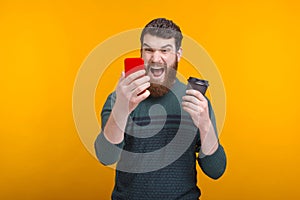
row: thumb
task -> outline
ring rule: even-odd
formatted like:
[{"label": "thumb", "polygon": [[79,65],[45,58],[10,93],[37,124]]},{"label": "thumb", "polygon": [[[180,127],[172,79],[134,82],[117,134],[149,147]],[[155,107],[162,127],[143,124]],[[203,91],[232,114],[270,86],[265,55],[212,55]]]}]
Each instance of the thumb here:
[{"label": "thumb", "polygon": [[125,72],[123,70],[119,79],[119,82],[123,81],[125,78]]}]

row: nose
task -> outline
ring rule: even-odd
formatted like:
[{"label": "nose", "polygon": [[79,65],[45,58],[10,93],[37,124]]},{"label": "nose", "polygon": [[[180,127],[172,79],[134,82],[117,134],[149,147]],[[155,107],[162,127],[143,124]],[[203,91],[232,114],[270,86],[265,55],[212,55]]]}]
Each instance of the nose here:
[{"label": "nose", "polygon": [[158,52],[157,50],[153,52],[152,57],[152,61],[155,63],[161,63],[162,62],[162,58],[159,51]]}]

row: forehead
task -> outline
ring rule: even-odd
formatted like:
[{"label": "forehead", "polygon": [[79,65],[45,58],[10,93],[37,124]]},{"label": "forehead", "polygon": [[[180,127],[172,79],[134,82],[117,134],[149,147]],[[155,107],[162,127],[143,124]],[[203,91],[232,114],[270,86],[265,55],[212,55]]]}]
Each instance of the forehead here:
[{"label": "forehead", "polygon": [[159,37],[148,34],[145,34],[144,37],[143,43],[142,45],[144,46],[146,44],[151,47],[154,48],[159,48],[164,47],[168,45],[171,45],[175,50],[175,38],[166,39]]}]

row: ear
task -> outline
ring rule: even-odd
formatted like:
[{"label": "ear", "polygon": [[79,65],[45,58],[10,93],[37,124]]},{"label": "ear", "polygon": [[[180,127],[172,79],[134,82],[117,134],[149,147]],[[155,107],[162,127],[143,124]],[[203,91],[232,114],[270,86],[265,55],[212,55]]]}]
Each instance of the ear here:
[{"label": "ear", "polygon": [[177,54],[178,61],[177,59],[178,63],[179,62],[182,56],[183,49],[181,48],[183,47],[180,47],[176,54]]}]

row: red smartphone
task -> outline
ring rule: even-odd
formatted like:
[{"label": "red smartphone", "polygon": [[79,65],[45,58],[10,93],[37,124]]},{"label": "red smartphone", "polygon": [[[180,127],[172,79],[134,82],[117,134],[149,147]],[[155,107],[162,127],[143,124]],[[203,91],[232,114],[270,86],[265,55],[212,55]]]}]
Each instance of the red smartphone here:
[{"label": "red smartphone", "polygon": [[141,58],[125,58],[124,62],[125,68],[125,77],[126,77],[131,74],[139,70],[145,69],[144,64],[144,60]]}]

